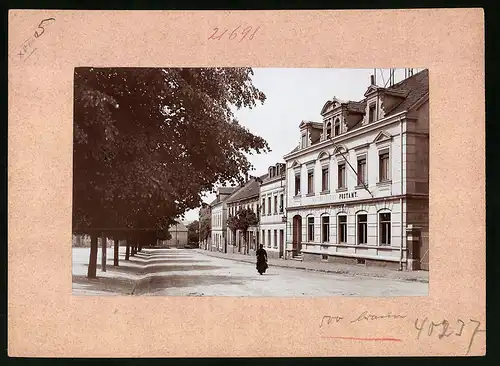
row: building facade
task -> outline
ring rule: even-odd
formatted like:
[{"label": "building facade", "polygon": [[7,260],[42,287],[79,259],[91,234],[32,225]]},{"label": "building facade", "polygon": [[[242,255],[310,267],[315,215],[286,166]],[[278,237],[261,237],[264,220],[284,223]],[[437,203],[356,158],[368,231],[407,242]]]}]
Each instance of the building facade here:
[{"label": "building facade", "polygon": [[326,102],[321,112],[323,122],[302,121],[299,126],[300,134],[300,145],[284,157],[286,164],[286,257],[304,260],[335,261],[416,269],[418,265],[414,249],[408,243],[407,230],[417,227],[428,232],[429,188],[429,130],[428,71],[424,70],[388,88],[382,88],[372,84],[367,88],[364,100],[343,102],[335,98]]},{"label": "building facade", "polygon": [[229,187],[219,187],[217,190],[217,195],[215,200],[210,204],[211,208],[211,238],[212,250],[223,252],[227,252],[226,228],[227,212],[227,205],[226,201],[235,190],[235,188]]},{"label": "building facade", "polygon": [[199,236],[200,234],[199,243],[199,247],[202,249],[207,250],[211,249],[211,209],[210,205],[206,203],[202,203],[202,205],[199,211]]},{"label": "building facade", "polygon": [[286,227],[285,202],[286,165],[283,163],[279,163],[274,166],[270,166],[267,175],[260,186],[260,193],[259,197],[260,207],[260,226],[259,224],[260,239],[259,244],[262,244],[266,250],[269,258],[280,258],[284,257],[285,251],[285,231]]},{"label": "building facade", "polygon": [[[261,177],[254,177],[247,179],[245,183],[230,196],[227,201],[228,209],[228,216],[234,216],[241,209],[249,209],[253,211],[259,220],[260,215],[259,210],[259,200],[260,184],[265,176]],[[260,239],[259,236],[259,224],[249,227],[245,238],[244,233],[239,230],[237,230],[235,234],[230,228],[227,228],[228,246],[232,249],[227,249],[234,253],[248,254],[250,255],[255,253]]]}]

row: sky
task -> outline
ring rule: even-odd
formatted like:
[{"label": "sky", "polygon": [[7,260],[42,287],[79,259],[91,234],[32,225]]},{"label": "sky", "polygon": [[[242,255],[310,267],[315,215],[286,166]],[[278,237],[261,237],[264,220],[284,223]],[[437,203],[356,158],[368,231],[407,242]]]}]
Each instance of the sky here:
[{"label": "sky", "polygon": [[[350,100],[357,101],[362,100],[367,89],[370,84],[370,75],[374,74],[374,69],[278,68],[254,68],[253,84],[268,97],[262,106],[260,102],[256,107],[237,110],[235,114],[241,125],[247,127],[253,134],[261,136],[267,141],[272,151],[266,154],[250,155],[249,160],[255,168],[251,175],[261,175],[267,173],[268,167],[279,162],[284,162],[283,157],[299,144],[300,135],[298,126],[302,120],[308,120],[322,122],[322,118],[320,114],[323,105],[335,96],[340,100]],[[388,80],[389,69],[377,69],[376,76],[376,84],[382,86]],[[198,208],[186,212],[183,222],[190,222],[198,219]],[[396,69],[395,82],[404,79],[404,69]],[[209,203],[215,198],[215,194],[209,194],[202,198],[204,202]]]}]

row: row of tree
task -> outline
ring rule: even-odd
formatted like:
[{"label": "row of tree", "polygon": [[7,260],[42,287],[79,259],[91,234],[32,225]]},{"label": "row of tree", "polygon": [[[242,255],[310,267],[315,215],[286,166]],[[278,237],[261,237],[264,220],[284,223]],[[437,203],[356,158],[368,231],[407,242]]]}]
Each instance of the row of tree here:
[{"label": "row of tree", "polygon": [[252,84],[252,68],[181,68],[171,69],[149,68],[76,68],[74,76],[73,224],[73,233],[91,235],[91,256],[89,264],[89,277],[95,277],[97,245],[97,236],[102,235],[115,239],[124,239],[132,243],[152,241],[153,232],[166,229],[187,210],[199,207],[203,192],[212,191],[215,184],[238,184],[252,167],[247,158],[249,154],[271,151],[266,141],[239,124],[232,109],[244,107],[252,108],[265,101],[265,95]]}]

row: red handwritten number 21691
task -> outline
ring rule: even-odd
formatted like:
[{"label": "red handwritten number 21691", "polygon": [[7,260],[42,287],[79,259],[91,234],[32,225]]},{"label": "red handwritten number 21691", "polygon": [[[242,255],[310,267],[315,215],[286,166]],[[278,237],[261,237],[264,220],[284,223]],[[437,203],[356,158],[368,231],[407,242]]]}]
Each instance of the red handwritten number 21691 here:
[{"label": "red handwritten number 21691", "polygon": [[[241,30],[241,25],[231,31],[227,36],[230,40],[234,40],[241,37],[238,43],[242,42],[245,38],[252,40],[260,27],[259,25],[251,34],[253,27],[249,26]],[[222,33],[218,34],[220,28],[214,28],[214,31],[208,39],[217,40],[221,40],[227,33],[229,29],[225,29]]]}]

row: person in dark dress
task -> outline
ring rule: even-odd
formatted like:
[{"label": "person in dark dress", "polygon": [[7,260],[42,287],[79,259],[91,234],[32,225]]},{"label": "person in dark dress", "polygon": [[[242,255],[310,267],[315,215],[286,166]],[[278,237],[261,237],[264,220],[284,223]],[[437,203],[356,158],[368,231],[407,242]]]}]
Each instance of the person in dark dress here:
[{"label": "person in dark dress", "polygon": [[[259,249],[256,251],[257,261],[256,267],[257,269],[260,273],[261,274],[268,268],[267,261],[267,253],[263,247],[263,245],[261,244]],[[259,271],[259,267],[260,269],[262,265],[262,267],[263,271]]]}]

